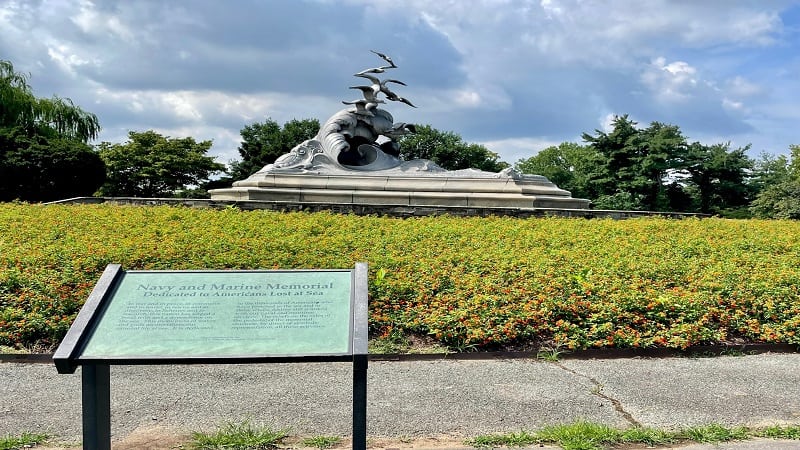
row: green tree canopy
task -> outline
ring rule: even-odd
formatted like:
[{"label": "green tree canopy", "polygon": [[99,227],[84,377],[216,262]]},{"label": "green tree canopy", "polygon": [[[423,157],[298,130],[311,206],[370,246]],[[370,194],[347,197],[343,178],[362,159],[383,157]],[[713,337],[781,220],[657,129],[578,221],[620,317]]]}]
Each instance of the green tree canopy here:
[{"label": "green tree canopy", "polygon": [[[595,208],[674,211],[738,214],[751,201],[757,189],[751,182],[753,162],[746,154],[750,146],[731,150],[730,144],[704,145],[696,142],[689,145],[678,126],[655,122],[642,129],[626,115],[614,117],[610,132],[595,130],[594,134],[583,133],[583,138],[588,145],[565,143],[545,149],[532,157],[518,161],[516,167],[523,172],[544,175],[559,186],[572,192],[573,196],[591,199]],[[785,159],[765,162],[768,166],[765,170],[773,177],[788,170],[789,163]]]},{"label": "green tree canopy", "polygon": [[5,128],[0,127],[0,201],[8,201],[17,199],[25,201],[51,201],[80,196],[91,196],[101,185],[106,177],[105,166],[97,152],[86,143],[61,137],[37,134],[31,135],[19,127]]},{"label": "green tree canopy", "polygon": [[86,142],[97,137],[100,130],[99,121],[95,115],[84,111],[73,104],[71,100],[55,97],[48,99],[35,97],[27,81],[27,76],[16,72],[11,62],[0,60],[0,127],[19,127],[30,134],[54,134],[64,138],[71,138]]},{"label": "green tree canopy", "polygon": [[523,173],[541,175],[546,177],[560,188],[570,191],[573,197],[580,198],[591,198],[595,196],[594,187],[591,182],[593,178],[597,176],[596,171],[602,160],[594,148],[570,142],[564,142],[556,146],[551,146],[540,151],[535,155],[529,158],[520,160],[515,164],[515,168]]},{"label": "green tree canopy", "polygon": [[753,163],[753,170],[750,183],[756,192],[760,192],[770,186],[778,184],[787,181],[791,180],[791,160],[785,155],[773,155],[763,151]]},{"label": "green tree canopy", "polygon": [[800,219],[800,145],[790,145],[790,158],[780,157],[772,159],[762,158],[762,164],[756,167],[762,171],[759,175],[765,186],[752,203],[750,210],[756,217],[786,219]]},{"label": "green tree canopy", "polygon": [[492,172],[497,172],[508,167],[508,164],[500,160],[498,154],[490,151],[485,147],[479,144],[472,144],[464,142],[461,136],[451,131],[440,131],[428,125],[418,125],[414,134],[404,136],[399,139],[400,149],[400,155],[404,160],[427,159],[448,170],[456,170],[472,168]]},{"label": "green tree canopy", "polygon": [[637,123],[624,115],[615,117],[612,123],[613,128],[610,134],[596,129],[596,136],[584,132],[582,136],[603,158],[604,162],[594,182],[599,195],[598,202],[602,204],[605,200],[626,197],[628,204],[636,209],[656,210],[665,208],[667,204],[664,179],[670,170],[679,169],[686,152],[686,141],[677,126],[654,122],[646,129],[636,128]]},{"label": "green tree canopy", "polygon": [[279,157],[287,153],[293,148],[304,141],[312,138],[318,133],[320,126],[319,121],[315,119],[292,120],[281,126],[269,117],[265,122],[246,125],[240,132],[242,140],[238,150],[242,160],[231,162],[230,176],[234,180],[240,180],[248,177],[268,164],[272,163]]},{"label": "green tree canopy", "polygon": [[86,143],[96,137],[100,129],[97,117],[80,109],[69,100],[56,97],[45,99],[34,96],[26,75],[16,72],[11,62],[0,60],[0,201],[18,199],[28,201],[46,201],[93,194],[103,181],[105,174],[104,166],[96,152]]},{"label": "green tree canopy", "polygon": [[205,155],[212,145],[211,141],[196,142],[192,137],[180,138],[165,137],[151,130],[143,132],[129,132],[129,141],[121,145],[104,142],[99,145],[99,153],[107,168],[107,179],[100,190],[100,195],[111,196],[166,197],[177,195],[178,191],[202,184],[211,176],[226,169],[224,165]]},{"label": "green tree canopy", "polygon": [[696,188],[699,204],[699,211],[705,213],[715,213],[725,209],[736,208],[751,202],[752,189],[747,184],[748,174],[754,163],[746,154],[750,146],[734,149],[730,149],[730,143],[708,146],[695,142],[689,145],[683,169],[689,174],[688,182]]}]

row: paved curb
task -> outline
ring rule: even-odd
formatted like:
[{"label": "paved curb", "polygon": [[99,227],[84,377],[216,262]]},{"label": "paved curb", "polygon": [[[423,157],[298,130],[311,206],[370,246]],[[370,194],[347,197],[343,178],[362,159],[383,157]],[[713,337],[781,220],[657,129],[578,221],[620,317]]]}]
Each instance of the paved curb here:
[{"label": "paved curb", "polygon": [[[639,358],[700,357],[710,357],[735,355],[739,356],[772,353],[800,353],[800,346],[791,344],[757,344],[723,344],[691,347],[686,349],[656,348],[605,348],[558,352],[558,360]],[[409,354],[368,354],[369,361],[419,361],[442,360],[493,360],[516,359],[539,359],[541,353],[534,351],[498,351],[492,352]],[[0,354],[0,363],[35,363],[52,364],[53,353],[41,353],[39,354]]]}]

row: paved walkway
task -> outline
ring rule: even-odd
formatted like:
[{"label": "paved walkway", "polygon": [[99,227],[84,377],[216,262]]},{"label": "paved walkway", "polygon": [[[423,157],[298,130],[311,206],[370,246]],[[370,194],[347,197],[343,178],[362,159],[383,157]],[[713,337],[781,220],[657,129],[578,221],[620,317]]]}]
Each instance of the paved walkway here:
[{"label": "paved walkway", "polygon": [[[556,363],[531,360],[498,360],[372,361],[369,366],[368,433],[371,438],[388,437],[414,439],[427,436],[451,436],[459,439],[480,434],[535,429],[550,424],[564,424],[580,419],[621,427],[640,425],[661,428],[676,428],[715,423],[756,427],[780,424],[800,424],[800,354],[764,354],[737,357],[580,360],[566,360]],[[293,435],[351,434],[351,365],[340,363],[207,366],[114,366],[111,370],[112,408],[112,431],[114,439],[123,439],[136,431],[155,426],[183,430],[213,429],[224,422],[247,419],[279,428],[291,427]],[[0,433],[46,432],[64,441],[80,441],[80,374],[59,375],[51,364],[0,363]],[[690,449],[800,448],[800,442],[750,441],[733,445],[684,447]]]}]

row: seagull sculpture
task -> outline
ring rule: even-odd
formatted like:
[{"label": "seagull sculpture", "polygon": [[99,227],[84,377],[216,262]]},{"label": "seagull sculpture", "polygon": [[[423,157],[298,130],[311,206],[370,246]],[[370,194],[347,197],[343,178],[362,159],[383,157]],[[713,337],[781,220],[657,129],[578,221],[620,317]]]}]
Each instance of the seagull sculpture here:
[{"label": "seagull sculpture", "polygon": [[391,97],[387,95],[387,99],[393,101],[398,101],[406,104],[412,107],[416,108],[416,106],[412,104],[409,100],[403,97],[396,96],[396,95]]},{"label": "seagull sculpture", "polygon": [[358,74],[354,75],[357,76],[369,79],[372,83],[371,87],[376,96],[379,92],[383,92],[388,100],[395,101],[399,101],[416,108],[409,100],[399,96],[388,88],[387,83],[396,83],[405,86],[407,85],[403,82],[398,80],[390,79],[384,80],[382,81],[376,77],[368,74]]},{"label": "seagull sculpture", "polygon": [[387,83],[394,83],[402,85],[407,86],[404,82],[397,80],[393,79],[389,79],[381,81],[380,79],[368,73],[358,73],[353,76],[355,76],[369,79],[373,84],[373,86],[377,86],[377,90],[383,91],[384,89],[388,89],[386,86]]},{"label": "seagull sculpture", "polygon": [[369,50],[384,60],[389,65],[366,69],[353,75],[355,76],[367,79],[373,84],[366,86],[351,86],[350,89],[356,89],[361,90],[364,97],[364,100],[356,100],[348,102],[344,101],[342,103],[349,105],[355,105],[356,109],[356,114],[374,116],[372,112],[377,106],[378,103],[386,103],[377,97],[381,92],[385,95],[387,100],[402,102],[412,107],[417,108],[409,100],[396,94],[388,86],[389,83],[394,83],[406,86],[404,82],[394,79],[381,80],[372,74],[382,73],[389,69],[398,68],[392,58],[385,54],[373,50]]},{"label": "seagull sculpture", "polygon": [[390,64],[390,66],[384,68],[395,68],[397,67],[393,61],[388,55],[372,50],[369,50],[373,53],[377,55],[389,64]]},{"label": "seagull sculpture", "polygon": [[373,102],[378,103],[380,102],[376,95],[381,91],[379,90],[376,92],[373,86],[351,86],[350,89],[358,89],[362,91],[364,98],[367,102]]},{"label": "seagull sculpture", "polygon": [[392,66],[380,66],[382,67],[378,67],[366,69],[356,74],[356,76],[360,76],[364,74],[373,73],[384,73],[387,69],[396,68]]},{"label": "seagull sculpture", "polygon": [[370,111],[377,107],[377,103],[386,103],[382,100],[374,102],[369,102],[363,98],[358,100],[350,101],[342,101],[343,104],[348,105],[355,105],[356,109],[355,113],[361,115],[373,117],[375,115]]}]

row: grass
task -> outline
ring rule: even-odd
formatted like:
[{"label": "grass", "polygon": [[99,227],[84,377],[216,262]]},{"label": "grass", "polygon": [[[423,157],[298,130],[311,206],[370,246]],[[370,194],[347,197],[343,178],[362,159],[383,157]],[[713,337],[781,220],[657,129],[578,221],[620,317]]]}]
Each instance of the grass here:
[{"label": "grass", "polygon": [[631,444],[643,444],[650,447],[655,446],[663,446],[677,442],[678,440],[674,433],[662,430],[644,427],[634,427],[623,431],[621,435],[621,442]]},{"label": "grass", "polygon": [[399,333],[392,333],[388,335],[368,340],[368,352],[372,354],[391,354],[408,353],[412,347],[410,341],[403,335]]},{"label": "grass", "polygon": [[0,345],[0,354],[22,354],[33,353],[29,351],[29,350],[16,348],[14,347],[4,345]]},{"label": "grass", "polygon": [[412,337],[398,332],[393,332],[383,336],[379,336],[369,340],[368,345],[368,352],[372,354],[440,354],[449,353],[449,349],[437,343],[429,338],[425,339],[416,336]]},{"label": "grass", "polygon": [[548,346],[542,346],[537,353],[537,359],[549,362],[557,362],[560,360],[560,356],[565,353],[562,349],[560,345],[550,345]]},{"label": "grass", "polygon": [[686,353],[682,356],[689,358],[697,358],[695,359],[703,358],[732,357],[740,357],[752,355],[758,353],[754,351],[744,351],[740,349],[736,348],[731,348],[718,351],[691,351]]},{"label": "grass", "polygon": [[[521,447],[544,444],[555,444],[565,450],[603,450],[626,444],[637,444],[653,447],[692,442],[703,443],[718,443],[739,440],[747,440],[755,437],[773,439],[800,440],[800,425],[776,426],[754,429],[743,427],[729,427],[716,423],[673,431],[668,431],[643,427],[637,427],[621,430],[605,425],[581,420],[569,424],[548,426],[536,431],[522,431],[498,434],[479,435],[466,441],[465,444],[478,448]],[[242,450],[248,449],[259,450],[278,448],[289,435],[287,429],[275,430],[266,426],[254,426],[248,420],[238,423],[228,422],[212,433],[195,432],[187,448],[209,450],[213,449]],[[0,437],[0,450],[15,450],[32,447],[45,442],[49,437],[44,434],[24,433],[18,436]],[[320,435],[306,438],[299,441],[303,446],[324,449],[332,448],[341,442],[341,437]]]},{"label": "grass", "polygon": [[479,448],[492,448],[500,446],[519,447],[542,443],[535,432],[534,434],[524,431],[513,433],[480,435],[466,441],[466,444]]},{"label": "grass", "polygon": [[664,446],[681,442],[718,443],[739,440],[745,440],[757,437],[776,439],[800,440],[800,426],[776,426],[752,430],[745,427],[728,427],[718,424],[712,424],[675,431],[667,431],[643,427],[638,427],[621,430],[604,425],[585,421],[577,421],[570,424],[547,426],[536,432],[523,431],[501,434],[480,435],[466,441],[467,445],[479,448],[510,447],[520,447],[541,444],[555,444],[565,450],[601,450],[625,444],[641,444],[649,447]]},{"label": "grass", "polygon": [[759,430],[756,434],[757,437],[761,437],[775,439],[779,439],[800,440],[800,425],[793,425],[784,427],[776,426],[769,427]]},{"label": "grass", "polygon": [[578,421],[571,424],[548,426],[539,431],[536,435],[545,443],[554,443],[566,450],[589,450],[602,449],[606,445],[610,445],[621,442],[621,432],[606,425],[599,424],[583,421]]},{"label": "grass", "polygon": [[191,448],[202,450],[222,449],[241,450],[249,449],[260,450],[277,448],[288,435],[288,429],[275,430],[265,426],[254,426],[248,420],[240,423],[229,422],[213,433],[193,432]]},{"label": "grass", "polygon": [[15,450],[24,448],[28,448],[46,441],[48,437],[46,434],[24,433],[18,436],[7,435],[4,437],[0,437],[0,450]]},{"label": "grass", "polygon": [[309,447],[313,447],[321,449],[326,449],[331,448],[336,445],[341,441],[341,438],[337,436],[314,436],[302,440],[301,443],[304,446]]},{"label": "grass", "polygon": [[687,438],[699,443],[714,443],[725,442],[735,440],[744,440],[751,437],[750,433],[747,428],[741,427],[729,428],[719,424],[712,424],[708,425],[688,428],[682,432]]}]

